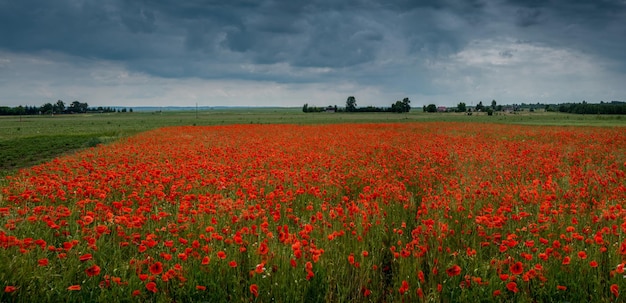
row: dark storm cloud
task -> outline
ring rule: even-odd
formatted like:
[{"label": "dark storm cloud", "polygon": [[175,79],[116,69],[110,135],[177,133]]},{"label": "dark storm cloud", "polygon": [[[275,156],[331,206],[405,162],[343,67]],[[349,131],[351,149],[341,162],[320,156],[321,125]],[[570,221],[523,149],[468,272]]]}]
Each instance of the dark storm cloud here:
[{"label": "dark storm cloud", "polygon": [[556,47],[575,49],[607,59],[612,60],[617,69],[626,70],[626,64],[624,60],[623,49],[626,49],[626,1],[620,0],[601,0],[597,1],[579,0],[530,1],[519,0],[512,0],[506,3],[516,8],[515,20],[517,25],[525,29],[519,33],[525,38]]},{"label": "dark storm cloud", "polygon": [[[550,47],[579,50],[615,62],[615,69],[626,69],[623,52],[626,47],[626,4],[623,0],[551,1],[527,0],[431,0],[423,1],[401,0],[311,0],[234,0],[228,1],[206,0],[116,0],[106,1],[84,0],[0,0],[0,50],[33,54],[49,52],[93,59],[114,60],[130,70],[160,77],[181,78],[190,77],[270,80],[280,82],[319,82],[343,79],[366,83],[383,83],[406,91],[414,79],[427,81],[429,76],[420,71],[432,61],[441,60],[463,51],[474,40],[505,38],[528,41]],[[500,58],[514,58],[513,52],[500,49]],[[310,69],[325,69],[311,74]]]},{"label": "dark storm cloud", "polygon": [[48,1],[27,0],[0,2],[0,47],[12,51],[32,52],[49,51],[65,53],[81,57],[86,57],[121,60],[133,59],[143,54],[154,55],[160,48],[157,43],[162,39],[156,35],[141,35],[145,33],[155,32],[154,13],[135,4],[125,6],[121,3],[112,2],[80,1]]},{"label": "dark storm cloud", "polygon": [[[0,47],[10,50],[32,52],[45,50],[66,53],[78,56],[119,60],[131,66],[143,66],[142,62],[152,59],[162,59],[162,75],[168,75],[172,69],[166,65],[196,64],[199,52],[203,54],[205,60],[231,60],[224,52],[238,53],[251,63],[268,64],[283,62],[296,66],[313,67],[346,67],[375,60],[379,49],[393,46],[382,43],[385,35],[408,35],[407,39],[419,44],[436,44],[447,37],[440,32],[426,33],[427,24],[414,27],[415,21],[401,16],[419,9],[447,9],[440,1],[430,1],[415,5],[413,1],[393,1],[380,3],[372,1],[136,1],[54,1],[26,0],[0,2]],[[449,5],[451,10],[478,9],[462,0]],[[386,32],[397,29],[403,32]],[[427,23],[436,23],[435,19]],[[188,63],[185,58],[192,58]]]},{"label": "dark storm cloud", "polygon": [[515,12],[515,18],[516,24],[522,27],[526,27],[538,24],[540,24],[541,10],[536,8],[518,8]]},{"label": "dark storm cloud", "polygon": [[129,0],[124,0],[125,6],[124,4],[125,9],[120,12],[120,18],[123,23],[131,32],[136,33],[141,32],[145,33],[149,33],[153,32],[156,28],[155,21],[155,14],[153,10],[143,7],[140,2]]}]

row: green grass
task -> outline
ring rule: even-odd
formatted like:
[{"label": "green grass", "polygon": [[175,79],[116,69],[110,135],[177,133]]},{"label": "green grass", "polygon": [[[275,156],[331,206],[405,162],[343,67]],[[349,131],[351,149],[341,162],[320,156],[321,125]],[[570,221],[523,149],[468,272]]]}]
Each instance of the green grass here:
[{"label": "green grass", "polygon": [[68,153],[82,148],[93,147],[110,140],[115,137],[109,136],[101,136],[97,137],[92,134],[64,135],[55,134],[47,136],[41,135],[37,136],[17,138],[9,140],[0,141],[0,169],[7,171],[21,167],[34,165],[64,153]]},{"label": "green grass", "polygon": [[461,113],[424,113],[420,110],[414,110],[407,114],[385,113],[302,113],[299,108],[255,109],[243,109],[189,111],[116,113],[73,115],[41,116],[0,116],[0,178],[9,175],[18,169],[31,166],[80,149],[111,141],[155,128],[170,126],[193,125],[256,124],[278,123],[285,124],[367,123],[372,122],[399,122],[438,121],[543,125],[599,126],[601,127],[626,126],[626,118],[619,116],[579,115],[537,112],[533,113],[525,112],[514,114],[497,113],[493,116],[488,116],[484,113],[475,113],[471,117]]}]

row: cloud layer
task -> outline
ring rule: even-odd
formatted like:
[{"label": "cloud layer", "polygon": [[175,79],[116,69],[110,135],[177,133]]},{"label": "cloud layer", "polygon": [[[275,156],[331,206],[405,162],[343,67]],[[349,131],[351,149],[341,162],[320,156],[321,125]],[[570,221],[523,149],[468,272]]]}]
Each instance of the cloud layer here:
[{"label": "cloud layer", "polygon": [[135,105],[263,105],[298,106],[306,102],[319,105],[342,104],[349,95],[357,96],[358,105],[385,105],[407,96],[416,105],[434,103],[449,105],[495,99],[501,103],[532,102],[605,101],[626,99],[626,56],[626,1],[583,1],[477,1],[448,0],[444,1],[370,0],[329,1],[236,0],[230,1],[205,0],[183,1],[166,0],[142,1],[121,0],[105,1],[73,0],[46,1],[40,0],[0,1],[0,105],[38,104],[59,99],[84,101],[94,105],[130,104]]}]

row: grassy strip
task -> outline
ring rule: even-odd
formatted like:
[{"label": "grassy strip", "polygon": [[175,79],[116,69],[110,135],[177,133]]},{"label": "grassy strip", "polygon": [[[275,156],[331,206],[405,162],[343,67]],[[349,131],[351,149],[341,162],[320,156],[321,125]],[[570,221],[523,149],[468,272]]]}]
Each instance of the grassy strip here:
[{"label": "grassy strip", "polygon": [[5,176],[15,170],[45,162],[61,155],[73,152],[80,149],[97,146],[99,144],[110,141],[117,138],[110,133],[102,133],[100,134],[64,135],[36,136],[24,138],[15,138],[10,140],[0,141],[0,176]]}]

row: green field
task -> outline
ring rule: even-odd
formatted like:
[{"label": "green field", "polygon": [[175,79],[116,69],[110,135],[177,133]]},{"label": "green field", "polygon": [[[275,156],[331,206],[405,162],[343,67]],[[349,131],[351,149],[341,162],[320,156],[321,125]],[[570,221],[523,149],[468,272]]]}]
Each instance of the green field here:
[{"label": "green field", "polygon": [[579,115],[555,113],[525,112],[514,114],[497,113],[493,116],[488,116],[484,113],[468,116],[461,113],[425,113],[415,110],[407,114],[385,113],[304,113],[298,108],[276,109],[241,109],[174,112],[175,111],[93,114],[45,116],[0,116],[0,178],[9,175],[19,168],[28,167],[80,149],[94,146],[152,129],[169,126],[196,125],[255,124],[279,123],[284,124],[366,123],[371,122],[393,122],[440,121],[545,125],[595,126],[603,127],[626,126],[626,119],[620,116]]}]

